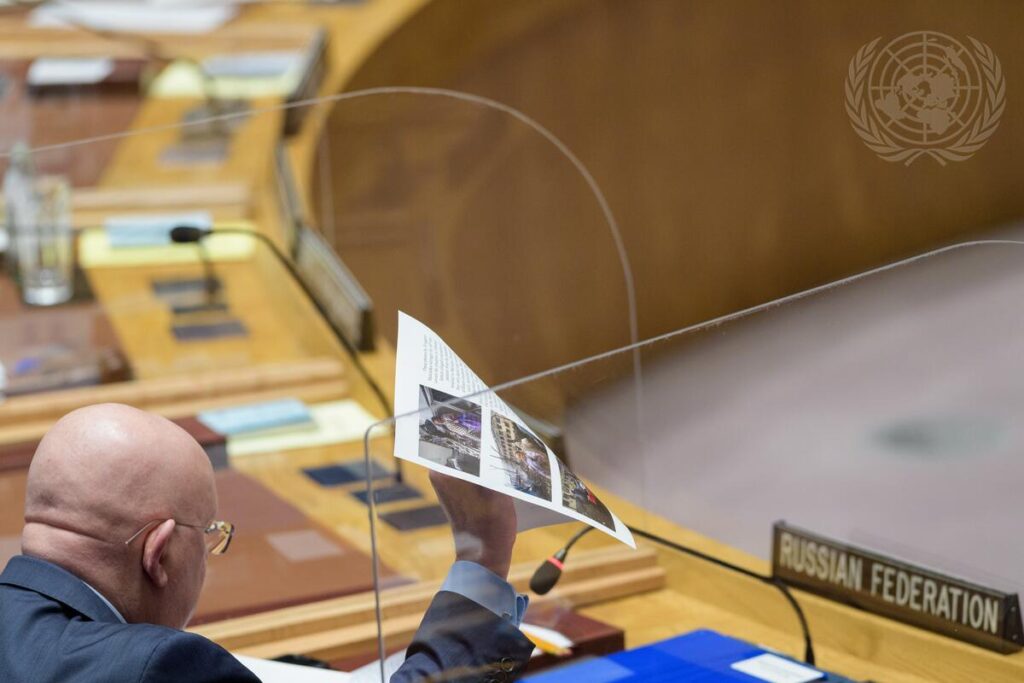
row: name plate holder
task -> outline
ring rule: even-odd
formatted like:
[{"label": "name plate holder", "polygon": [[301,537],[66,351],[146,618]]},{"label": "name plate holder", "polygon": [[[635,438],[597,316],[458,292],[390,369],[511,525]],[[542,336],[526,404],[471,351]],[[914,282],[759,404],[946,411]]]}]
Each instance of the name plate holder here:
[{"label": "name plate holder", "polygon": [[881,615],[1002,653],[1013,653],[1024,647],[1024,632],[1018,595],[996,590],[820,536],[780,521],[773,526],[772,575],[783,583]]}]

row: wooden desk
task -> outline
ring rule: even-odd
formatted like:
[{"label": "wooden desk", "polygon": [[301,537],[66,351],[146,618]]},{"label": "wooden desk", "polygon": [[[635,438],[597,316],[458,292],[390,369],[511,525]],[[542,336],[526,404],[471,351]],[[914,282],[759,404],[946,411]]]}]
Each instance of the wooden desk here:
[{"label": "wooden desk", "polygon": [[[230,552],[209,562],[205,584],[191,625],[195,625],[282,607],[372,590],[373,580],[370,554],[355,548],[342,537],[321,526],[241,472],[225,468],[216,473],[220,517],[237,524]],[[19,551],[27,469],[0,471],[0,568]],[[403,581],[388,568],[382,567],[385,584],[396,585]]]},{"label": "wooden desk", "polygon": [[[373,585],[371,554],[359,551],[341,536],[311,521],[296,508],[241,472],[231,469],[216,472],[219,503],[218,516],[236,523],[236,534],[229,553],[208,563],[206,579],[199,605],[191,623],[195,625],[267,610],[371,590]],[[393,584],[401,582],[389,568],[382,567],[384,582]]]},{"label": "wooden desk", "polygon": [[169,334],[172,323],[172,309],[153,292],[153,282],[203,278],[203,269],[196,265],[129,268],[109,267],[89,269],[89,277],[98,298],[104,306],[139,377],[152,378],[178,374],[193,367],[238,368],[273,363],[286,363],[320,357],[339,357],[340,349],[313,307],[268,251],[257,247],[251,260],[243,262],[217,262],[212,269],[223,284],[224,298],[231,314],[239,319],[249,331],[248,335],[205,342],[180,342]]},{"label": "wooden desk", "polygon": [[[81,405],[103,401],[121,401],[160,411],[172,417],[195,413],[199,408],[283,396],[295,396],[309,400],[329,400],[349,394],[343,351],[311,303],[266,248],[257,245],[248,261],[214,262],[213,271],[222,284],[227,311],[245,326],[247,335],[185,342],[172,335],[174,319],[170,304],[154,293],[153,282],[167,280],[202,279],[206,271],[198,264],[158,266],[103,266],[85,271],[100,308],[116,334],[119,346],[132,368],[137,380],[61,392],[13,397],[0,405],[0,444],[36,439],[59,415]],[[60,308],[48,313],[60,315]]]},{"label": "wooden desk", "polygon": [[[668,571],[668,588],[585,608],[584,613],[625,628],[628,646],[640,645],[703,626],[799,655],[802,643],[793,615],[775,591],[721,570],[658,550],[660,561]],[[999,655],[848,608],[811,595],[798,594],[808,613],[821,664],[850,676],[902,683],[973,680],[1008,681],[1024,678],[1024,657]],[[361,86],[391,84],[376,80],[415,60],[415,36],[408,32],[414,18],[427,35],[453,30],[455,26],[487,26],[472,19],[476,10],[456,3],[432,3],[419,0],[377,1],[350,8],[318,8],[331,32],[331,67],[322,92],[330,94]],[[342,448],[332,455],[312,451],[289,456],[289,462],[268,456],[248,461],[244,469],[313,516],[321,515],[323,522],[359,535],[364,529],[364,507],[315,486],[295,471],[300,464],[359,457],[361,449],[354,445],[346,454]],[[446,570],[448,538],[443,528],[400,534],[381,524],[379,534],[382,559],[402,571],[437,578]],[[323,105],[312,112],[304,129],[287,143],[309,216],[314,216],[317,155],[324,150],[320,137],[330,108]],[[608,495],[604,499],[626,519],[759,571],[768,571],[764,562],[660,520]],[[526,533],[517,544],[515,561],[535,560],[559,547],[570,532],[563,526]],[[542,20],[580,5],[572,2],[518,4],[503,17],[503,22],[517,12],[516,22],[505,25],[509,33],[546,23]],[[424,66],[413,81],[430,83],[432,76],[463,62],[462,57],[440,48],[433,52],[439,63]],[[382,386],[390,388],[394,365],[385,345],[368,360]],[[482,54],[502,41],[502,36],[474,34],[472,44],[462,46],[468,54]],[[251,7],[252,16],[287,16],[300,8]],[[408,478],[423,490],[427,487],[423,473],[413,470]],[[582,549],[610,543],[594,534],[583,542]],[[628,118],[628,111],[612,107],[609,115]],[[560,121],[544,102],[529,101]],[[722,292],[739,300],[748,295],[743,292]],[[449,26],[444,16],[460,18]],[[472,75],[464,78],[479,86]]]},{"label": "wooden desk", "polygon": [[[214,392],[201,399],[209,405],[240,398],[268,397],[286,392],[319,401],[349,393],[370,399],[370,389],[358,375],[345,372],[343,352],[326,325],[268,251],[259,246],[251,262],[215,264],[216,273],[223,279],[230,309],[250,331],[247,337],[184,344],[169,336],[170,312],[150,291],[153,278],[203,277],[199,265],[143,268],[98,267],[87,274],[142,382],[93,392],[71,392],[62,400],[10,401],[0,408],[0,428],[10,424],[15,440],[33,437],[62,411],[93,399],[140,401],[178,415],[193,411],[182,390],[195,384],[195,377],[212,367],[215,382],[229,387],[224,395]],[[165,163],[161,156],[178,140],[180,131],[174,128],[186,113],[203,103],[195,98],[145,100],[130,126],[136,132],[115,140],[110,160],[103,169],[96,188],[75,191],[73,221],[80,226],[97,225],[111,214],[207,209],[218,219],[252,218],[253,225],[283,246],[285,231],[272,160],[284,120],[276,99],[250,102],[251,112],[233,132],[224,162],[184,166]],[[200,57],[242,50],[294,49],[307,43],[319,28],[300,16],[251,16],[244,10],[241,17],[208,36],[143,36],[107,37],[76,30],[26,29],[24,13],[0,15],[0,57],[27,59],[37,56]],[[92,143],[73,148],[78,159],[94,156],[99,148]],[[373,412],[377,403],[366,401]]]},{"label": "wooden desk", "polygon": [[317,18],[308,16],[299,8],[285,8],[260,16],[243,11],[240,17],[207,34],[153,33],[100,34],[89,30],[73,28],[41,28],[28,25],[28,12],[5,12],[0,18],[0,59],[19,59],[28,56],[41,56],[150,58],[156,56],[162,59],[185,58],[202,58],[212,55],[254,50],[269,51],[293,49],[308,40]]},{"label": "wooden desk", "polygon": [[[668,575],[666,588],[583,607],[582,613],[625,630],[627,647],[639,646],[699,628],[710,628],[800,657],[803,645],[798,625],[791,610],[774,589],[692,558],[653,547]],[[1024,674],[1024,656],[994,653],[795,590],[808,618],[820,665],[854,678],[901,683],[923,683],[927,681],[1018,681]],[[303,475],[300,468],[362,457],[362,444],[355,443],[327,450],[311,449],[280,455],[254,456],[236,465],[328,527],[342,531],[362,548],[369,544],[365,507],[350,497],[316,485]],[[437,580],[445,574],[453,556],[450,535],[444,526],[402,534],[381,523],[377,525],[377,548],[382,560],[406,576]],[[597,492],[623,520],[758,572],[770,572],[764,561],[673,524],[596,487]],[[512,562],[534,565],[562,545],[578,526],[571,524],[534,530],[519,535]],[[601,534],[592,534],[582,540],[573,553],[617,544]],[[433,499],[424,469],[407,467],[407,480]],[[371,452],[385,460],[391,449],[387,442],[377,442]]]},{"label": "wooden desk", "polygon": [[[242,10],[241,16],[209,34],[109,33],[78,29],[39,28],[28,25],[28,11],[13,10],[0,14],[0,73],[16,77],[0,94],[0,111],[6,124],[0,134],[0,150],[7,151],[15,141],[25,140],[35,147],[139,131],[128,138],[99,139],[91,143],[38,153],[37,163],[44,171],[70,174],[78,187],[104,189],[97,198],[86,192],[86,206],[151,211],[163,208],[210,209],[220,218],[245,218],[252,207],[269,207],[266,197],[255,192],[267,188],[275,192],[270,165],[284,120],[280,110],[253,114],[234,133],[225,163],[170,164],[163,161],[163,154],[176,143],[181,131],[174,128],[186,113],[205,105],[200,98],[145,99],[142,93],[152,77],[173,59],[197,60],[236,52],[306,50],[320,43],[322,35],[316,17],[257,15]],[[29,62],[38,57],[107,57],[145,64],[137,87],[117,89],[76,88],[65,96],[28,97],[22,81]],[[253,110],[272,110],[284,102],[279,98],[266,98],[248,103]],[[95,224],[100,215],[80,213],[86,224]]]},{"label": "wooden desk", "polygon": [[[667,588],[587,607],[583,612],[626,629],[627,646],[639,645],[704,626],[798,655],[802,643],[791,611],[773,590],[695,560],[657,550],[660,563],[668,572]],[[1018,681],[1024,679],[1024,657],[999,655],[798,592],[809,618],[821,665],[853,677],[905,683],[932,681]],[[394,40],[388,52],[377,50],[395,37],[413,17],[425,18],[439,31],[446,11],[457,16],[456,4],[413,0],[378,0],[353,7],[312,8],[276,5],[247,8],[236,23],[315,17],[331,30],[331,67],[322,92],[335,93],[358,84],[375,84],[372,79],[418,54]],[[314,519],[349,538],[352,543],[368,551],[369,541],[365,507],[349,496],[316,486],[300,473],[300,467],[362,457],[360,444],[252,457],[235,464]],[[237,208],[271,235],[281,235],[280,211],[273,201],[273,176],[263,166],[276,139],[267,126],[254,134],[238,152],[253,163],[230,162],[204,180],[241,183],[252,192]],[[381,525],[379,538],[382,559],[400,571],[431,578],[442,576],[451,558],[450,541],[443,527],[402,534]],[[767,571],[764,562],[656,518],[612,496],[602,496],[626,520],[759,571]],[[142,186],[146,174],[161,177],[161,182],[187,182],[187,174],[166,173],[152,166],[155,145],[140,138],[121,148],[105,189]],[[288,143],[308,215],[312,215],[315,162],[329,105],[316,108],[303,130]],[[561,545],[571,530],[563,525],[525,533],[516,548],[515,561],[535,561]],[[754,246],[768,258],[775,253],[775,239],[787,218],[776,200],[765,204],[774,215],[763,215],[769,240]],[[390,389],[393,361],[384,344],[381,351],[365,359],[383,387]],[[522,3],[521,26],[549,12],[574,7],[575,3]],[[140,354],[148,353],[147,331],[143,322],[125,317],[120,323]],[[733,310],[752,296],[747,290],[721,290],[721,297],[706,306]],[[143,114],[147,126],[174,122],[181,113],[147,105]],[[796,282],[814,281],[816,271],[811,267],[772,287],[794,287]],[[667,120],[671,129],[709,141],[703,126],[681,126]],[[630,173],[615,155],[601,158],[608,173]],[[430,495],[423,471],[410,470],[409,481]],[[270,342],[266,353],[290,356],[296,347]],[[500,40],[475,35],[471,55]],[[582,541],[581,550],[611,543],[595,534]],[[348,391],[372,410],[374,406],[365,391],[354,386]],[[698,143],[704,157],[716,159],[722,150]],[[611,114],[625,121],[632,115],[628,108],[612,108]],[[680,197],[669,188],[657,194],[671,203]],[[446,68],[460,63],[453,54],[438,63]],[[660,267],[668,252],[647,255]],[[707,223],[717,225],[732,219],[714,214]],[[675,311],[676,322],[658,324],[675,327],[688,312]],[[741,232],[707,231],[711,236],[739,236]],[[876,163],[870,159],[849,163],[858,168]],[[359,73],[372,56],[374,71]],[[440,41],[434,54],[447,50],[449,42]],[[473,12],[487,12],[492,8],[481,2]],[[744,154],[753,144],[726,151]],[[958,227],[944,225],[942,234],[952,234]],[[675,182],[676,174],[665,173],[666,182]],[[434,13],[420,13],[431,6],[442,8]],[[109,285],[97,274],[98,289]],[[629,204],[640,216],[647,209]],[[994,144],[986,152],[1002,154]],[[965,196],[949,190],[949,199]]]},{"label": "wooden desk", "polygon": [[[592,169],[620,218],[637,278],[642,336],[649,336],[805,288],[1020,214],[1021,201],[1010,170],[1021,136],[1010,134],[961,167],[882,165],[851,132],[840,100],[817,87],[827,75],[839,89],[852,53],[875,35],[916,30],[910,22],[944,18],[949,26],[982,30],[1006,64],[1019,63],[1022,55],[1006,17],[1019,16],[1022,7],[1005,2],[978,13],[958,4],[876,3],[858,17],[837,3],[790,2],[782,14],[774,6],[732,2],[722,4],[579,2],[470,3],[453,0],[422,2],[395,0],[336,15],[332,42],[342,50],[327,81],[335,92],[393,84],[455,87],[515,104],[566,140]],[[625,628],[631,646],[706,626],[798,655],[801,643],[793,616],[774,591],[714,568],[658,551],[671,584],[666,590],[586,608],[587,613]],[[822,665],[850,676],[900,682],[1024,680],[1024,653],[999,655],[801,593]],[[601,337],[600,351],[620,341],[596,287],[581,288],[585,300],[566,298],[537,313],[536,324],[558,329],[559,316],[575,316],[579,334],[566,334],[528,351],[540,357],[527,370],[537,370],[585,355],[577,350]],[[369,292],[389,312],[401,285],[381,264],[413,263],[422,253],[422,240],[400,244],[397,228],[387,240],[367,245],[352,244],[345,257],[355,270],[381,282]],[[329,113],[319,110],[289,148],[312,216],[319,212],[318,157],[343,138],[343,129],[318,137]],[[609,499],[610,505],[628,519],[761,571],[765,563]],[[548,188],[539,182],[520,191],[523,206],[546,199]],[[536,261],[537,280],[560,278],[559,261]],[[510,186],[497,182],[477,205],[499,202]],[[1005,118],[1000,133],[1021,130],[1022,117]],[[568,533],[555,531],[546,552],[558,547]],[[663,296],[665,282],[675,282],[681,295]],[[407,217],[382,217],[379,232]],[[538,548],[527,534],[516,554]],[[447,223],[453,245],[463,232]],[[583,240],[574,257],[594,250]],[[750,109],[749,93],[757,92],[760,105]],[[574,350],[551,356],[561,344]],[[466,211],[467,226],[480,217]],[[338,198],[345,184],[330,185]],[[350,186],[366,181],[349,175]],[[495,366],[507,358],[494,353]]]},{"label": "wooden desk", "polygon": [[[120,86],[115,89],[83,86],[42,94],[31,94],[25,82],[30,60],[0,61],[0,77],[4,82],[0,95],[0,150],[5,152],[19,142],[25,142],[34,148],[60,144],[71,140],[107,136],[124,131],[131,125],[142,100],[136,88]],[[39,172],[66,175],[73,187],[90,187],[96,184],[117,145],[115,140],[105,140],[91,144],[88,154],[77,153],[74,149],[54,150],[37,154],[34,161]],[[7,169],[7,159],[0,159],[0,172]]]}]

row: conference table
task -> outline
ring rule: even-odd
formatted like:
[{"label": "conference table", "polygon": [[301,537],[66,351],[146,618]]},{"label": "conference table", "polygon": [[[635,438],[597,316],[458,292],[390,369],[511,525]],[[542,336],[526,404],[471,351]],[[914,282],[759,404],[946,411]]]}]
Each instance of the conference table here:
[{"label": "conference table", "polygon": [[[358,367],[314,305],[267,248],[255,240],[221,251],[211,246],[208,267],[192,244],[176,246],[169,262],[143,255],[123,259],[97,243],[96,227],[113,215],[207,212],[215,225],[258,230],[280,246],[288,243],[290,211],[310,218],[320,138],[331,104],[311,105],[298,130],[285,137],[281,97],[250,100],[250,114],[233,130],[228,155],[218,162],[185,167],[164,164],[166,150],[179,139],[178,123],[203,100],[140,98],[128,134],[108,142],[111,151],[93,183],[76,191],[73,221],[80,230],[79,247],[92,249],[81,270],[88,284],[90,320],[98,320],[131,371],[101,383],[9,397],[0,406],[0,554],[16,553],[25,474],[32,447],[54,420],[71,409],[101,401],[124,401],[165,415],[201,432],[194,417],[201,411],[293,397],[312,405],[351,400],[372,420],[389,417],[374,394],[371,380],[391,399],[395,360],[391,342],[378,334],[373,351],[360,352]],[[449,527],[436,521],[406,529],[380,522],[382,516],[435,509],[436,500],[423,469],[405,466],[402,481],[416,495],[376,506],[368,515],[366,479],[326,485],[314,475],[318,469],[374,465],[384,472],[375,485],[394,481],[396,467],[387,430],[374,430],[367,455],[361,435],[324,444],[299,444],[226,459],[217,479],[224,506],[238,515],[237,559],[215,558],[195,629],[239,653],[267,657],[301,653],[345,666],[376,658],[381,631],[388,651],[405,645],[453,557]],[[693,558],[642,543],[636,552],[596,533],[579,543],[562,584],[547,598],[535,598],[533,608],[557,625],[575,613],[622,635],[629,648],[705,627],[799,657],[803,640],[791,610],[772,588]],[[933,680],[1012,681],[1024,677],[1022,654],[1001,655],[860,611],[808,593],[794,591],[808,615],[820,666],[856,679],[915,683]],[[169,41],[175,54],[207,55],[253,30],[273,40],[267,26],[293,26],[296,36],[312,23],[329,36],[321,96],[341,92],[360,64],[429,2],[425,0],[378,0],[332,7],[277,3],[245,8],[232,23],[203,40]],[[595,485],[592,489],[625,521],[763,574],[769,570],[765,561],[673,523]],[[561,546],[575,529],[564,523],[521,533],[514,552],[512,580],[523,591],[536,563]],[[3,50],[29,56],[55,50],[53,35],[27,33],[8,23],[0,27],[19,38]],[[0,281],[0,325],[14,325],[29,315],[17,303],[12,281]],[[299,207],[286,207],[280,191],[282,155],[293,171]],[[211,271],[220,284],[216,310],[181,313],[202,300]],[[377,623],[372,564],[378,564],[384,620]],[[219,603],[209,597],[229,586],[241,586],[231,600]],[[208,450],[224,447],[225,438],[206,434]],[[208,330],[184,339],[182,327]],[[75,154],[89,155],[85,144]]]}]

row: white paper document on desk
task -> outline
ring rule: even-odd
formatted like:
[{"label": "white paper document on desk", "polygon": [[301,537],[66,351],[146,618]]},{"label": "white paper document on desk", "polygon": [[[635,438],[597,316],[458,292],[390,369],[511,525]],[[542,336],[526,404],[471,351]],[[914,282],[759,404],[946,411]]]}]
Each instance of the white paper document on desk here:
[{"label": "white paper document on desk", "polygon": [[111,74],[114,68],[114,60],[108,57],[69,58],[61,57],[41,57],[34,60],[29,67],[26,78],[28,85],[37,87],[56,86],[89,85],[101,82]]},{"label": "white paper document on desk", "polygon": [[260,678],[262,683],[379,683],[383,680],[389,680],[405,661],[405,649],[392,655],[385,660],[383,679],[381,673],[381,662],[377,660],[349,673],[308,667],[234,654],[237,660]]},{"label": "white paper document on desk", "polygon": [[588,524],[635,548],[631,532],[544,443],[432,330],[408,315],[399,312],[399,324],[395,392],[395,456],[431,469],[514,497],[520,530],[573,520]]}]

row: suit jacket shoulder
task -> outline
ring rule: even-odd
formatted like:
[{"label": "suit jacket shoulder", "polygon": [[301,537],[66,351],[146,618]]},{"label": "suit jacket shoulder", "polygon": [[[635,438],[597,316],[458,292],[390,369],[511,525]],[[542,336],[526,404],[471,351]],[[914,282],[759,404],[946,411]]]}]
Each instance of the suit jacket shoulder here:
[{"label": "suit jacket shoulder", "polygon": [[168,681],[258,683],[258,679],[224,649],[200,636],[154,625],[122,623],[114,612],[78,578],[53,564],[34,558],[20,556],[12,559],[0,577],[0,680],[5,683],[161,683]]},{"label": "suit jacket shoulder", "polygon": [[170,635],[162,638],[153,649],[140,678],[140,683],[157,683],[187,681],[198,683],[259,683],[257,678],[228,652],[208,639],[195,634],[172,630]]}]

